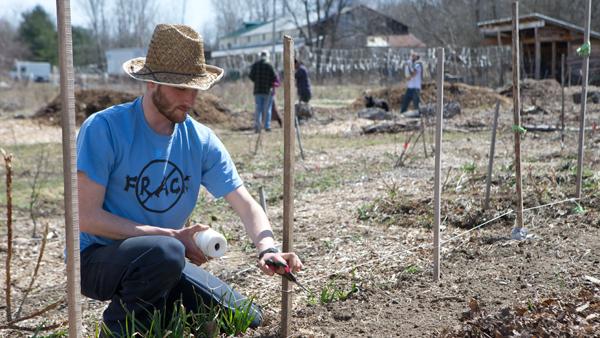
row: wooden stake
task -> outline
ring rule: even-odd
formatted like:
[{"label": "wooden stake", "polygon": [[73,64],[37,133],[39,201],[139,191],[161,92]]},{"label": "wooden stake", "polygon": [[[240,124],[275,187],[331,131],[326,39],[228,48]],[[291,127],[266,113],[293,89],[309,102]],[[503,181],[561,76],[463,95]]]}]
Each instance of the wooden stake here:
[{"label": "wooden stake", "polygon": [[427,158],[428,158],[427,146],[426,141],[426,132],[425,119],[423,115],[422,114],[420,118],[421,122],[421,130],[422,138],[424,153],[424,157]]},{"label": "wooden stake", "polygon": [[[583,57],[582,69],[583,71],[582,85],[581,106],[579,134],[578,155],[577,174],[576,183],[577,181],[576,190],[576,198],[581,198],[582,192],[582,176],[583,168],[584,146],[585,124],[587,101],[589,62],[589,55]],[[586,24],[583,44],[584,43],[590,42],[590,32],[591,10],[591,6],[592,0],[588,0],[586,16]]]},{"label": "wooden stake", "polygon": [[491,181],[493,170],[493,166],[495,151],[496,136],[497,130],[498,121],[499,113],[500,101],[497,101],[496,104],[493,123],[489,157],[488,167],[486,181],[486,185],[485,200],[483,208],[486,211],[489,207]]},{"label": "wooden stake", "polygon": [[0,151],[4,160],[6,169],[6,196],[7,200],[6,205],[6,215],[7,219],[6,223],[7,227],[7,254],[5,264],[5,278],[6,286],[5,290],[6,304],[6,322],[12,322],[12,312],[11,289],[12,282],[11,279],[11,262],[13,249],[12,214],[13,205],[12,204],[12,162],[13,154],[7,154],[4,150],[0,148]]},{"label": "wooden stake", "polygon": [[433,235],[434,255],[434,281],[438,281],[440,278],[440,233],[441,211],[441,161],[442,151],[441,147],[443,120],[444,76],[444,64],[445,56],[443,47],[438,47],[436,51],[437,63],[437,112],[435,138],[435,169],[434,173],[435,177],[434,182],[434,231]]},{"label": "wooden stake", "polygon": [[299,148],[302,160],[305,160],[305,157],[301,140],[301,136],[300,127],[297,115],[296,114],[294,120],[295,122],[296,134]]},{"label": "wooden stake", "polygon": [[512,48],[513,70],[513,107],[514,119],[513,123],[514,135],[515,159],[516,183],[517,204],[516,209],[516,227],[520,229],[523,227],[523,210],[522,187],[521,164],[521,146],[520,148],[521,134],[520,103],[520,59],[519,26],[518,1],[513,2],[513,30],[512,34],[513,42]]},{"label": "wooden stake", "polygon": [[261,186],[259,188],[259,198],[260,204],[265,214],[267,214],[267,210],[265,193],[264,188],[265,187]]},{"label": "wooden stake", "polygon": [[[294,44],[293,39],[289,36],[285,34],[284,39],[284,131],[284,188],[283,201],[284,205],[283,216],[283,251],[288,252],[292,251],[293,245],[293,216],[294,212],[293,207],[294,165],[294,127],[295,115],[292,106],[292,101],[293,58]],[[281,336],[286,337],[290,336],[290,321],[292,305],[292,290],[291,285],[286,278],[282,278],[282,301],[281,324]]]},{"label": "wooden stake", "polygon": [[561,114],[560,118],[561,128],[561,151],[564,147],[564,141],[565,119],[565,66],[565,54],[562,54],[561,57]]},{"label": "wooden stake", "polygon": [[65,228],[67,252],[67,289],[69,329],[69,337],[73,338],[82,336],[80,285],[79,221],[75,140],[75,104],[74,89],[73,54],[71,28],[70,0],[57,0],[57,11],[59,46],[60,75],[62,114],[61,118],[62,126],[63,163],[64,183],[65,219]]}]

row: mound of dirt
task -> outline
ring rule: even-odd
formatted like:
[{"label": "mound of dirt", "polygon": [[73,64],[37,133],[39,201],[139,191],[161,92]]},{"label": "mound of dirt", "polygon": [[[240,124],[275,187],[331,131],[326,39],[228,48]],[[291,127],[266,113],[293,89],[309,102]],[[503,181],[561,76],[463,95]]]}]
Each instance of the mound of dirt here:
[{"label": "mound of dirt", "polygon": [[[484,87],[471,86],[463,83],[444,83],[444,101],[448,102],[451,101],[459,102],[462,108],[476,108],[492,106],[498,100],[503,104],[509,104],[510,100],[491,89]],[[374,90],[369,91],[367,94],[377,98],[386,100],[392,109],[399,109],[407,87],[403,84],[397,86]],[[433,103],[436,101],[437,87],[434,82],[423,83],[420,99],[423,104]],[[365,106],[364,96],[362,96],[355,99],[351,107],[355,110]]]},{"label": "mound of dirt", "polygon": [[[133,94],[101,89],[102,90],[95,89],[91,90],[80,90],[75,92],[75,99],[76,120],[79,125],[90,115],[114,105],[132,101],[137,97]],[[232,115],[230,109],[223,105],[218,97],[204,92],[199,92],[195,102],[191,116],[202,123],[213,124],[227,123],[232,121]],[[37,111],[34,117],[45,120],[51,123],[60,124],[61,108],[61,97],[59,95],[48,104]]]},{"label": "mound of dirt", "polygon": [[[553,79],[536,80],[530,79],[521,80],[520,90],[521,98],[527,100],[531,101],[532,104],[536,105],[540,105],[544,103],[551,102],[560,101],[561,95],[561,87],[559,83]],[[508,97],[512,97],[512,85],[509,85],[500,90],[500,94],[504,95]]]},{"label": "mound of dirt", "polygon": [[[77,124],[81,124],[86,118],[94,113],[115,105],[131,101],[135,99],[135,95],[127,93],[108,90],[80,90],[75,92],[75,102],[76,120]],[[37,111],[34,117],[46,120],[52,123],[60,124],[62,104],[60,94],[48,104]]]},{"label": "mound of dirt", "polygon": [[211,124],[226,124],[231,123],[233,118],[231,110],[224,105],[218,97],[208,93],[199,92],[191,114],[193,118],[202,123]]}]

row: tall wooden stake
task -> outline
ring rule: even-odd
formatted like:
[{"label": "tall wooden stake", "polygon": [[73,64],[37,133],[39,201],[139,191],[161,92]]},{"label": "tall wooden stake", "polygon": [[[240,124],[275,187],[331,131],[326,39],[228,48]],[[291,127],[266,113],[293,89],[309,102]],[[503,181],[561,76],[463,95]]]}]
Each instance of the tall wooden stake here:
[{"label": "tall wooden stake", "polygon": [[70,0],[57,0],[57,10],[59,45],[60,77],[62,113],[62,133],[65,213],[65,228],[67,252],[67,287],[69,331],[69,337],[73,338],[82,336],[80,286],[79,218],[78,211],[77,174],[76,165],[75,136],[75,107],[73,61],[73,52],[72,45]]},{"label": "tall wooden stake", "polygon": [[295,123],[296,133],[298,144],[302,160],[305,160],[305,157],[302,144],[301,137],[300,125],[298,119],[297,115],[295,115],[295,120],[294,118]]},{"label": "tall wooden stake", "polygon": [[565,65],[565,54],[562,54],[561,57],[561,114],[560,118],[561,128],[561,149],[565,148],[564,147],[564,140],[565,118]]},{"label": "tall wooden stake", "polygon": [[[293,40],[290,36],[284,35],[284,62],[283,66],[284,70],[284,188],[283,201],[284,205],[283,216],[283,251],[288,252],[292,251],[293,245],[293,218],[294,210],[293,206],[294,166],[294,158],[295,154],[294,147],[294,126],[295,116],[292,106],[292,89],[294,50],[294,44]],[[287,337],[291,334],[290,329],[290,322],[292,303],[292,289],[290,284],[287,279],[282,278],[282,301],[281,324],[281,337]]]},{"label": "tall wooden stake", "polygon": [[[576,183],[577,181],[576,190],[576,198],[581,198],[582,192],[582,177],[583,167],[584,147],[585,125],[587,98],[587,92],[589,65],[589,55],[583,57],[582,70],[583,70],[581,104],[579,135],[578,154],[577,174]],[[591,6],[592,0],[588,0],[586,16],[586,24],[583,44],[590,42],[590,32],[591,10]]]},{"label": "tall wooden stake", "polygon": [[260,186],[259,189],[259,198],[260,204],[265,214],[267,214],[267,210],[266,201],[265,191],[263,186]]},{"label": "tall wooden stake", "polygon": [[434,231],[433,235],[434,255],[434,281],[438,281],[440,278],[440,233],[441,211],[441,161],[442,151],[441,147],[443,120],[444,76],[444,61],[445,59],[444,48],[438,47],[436,51],[437,61],[437,106],[436,112],[437,116],[436,120],[435,143],[435,169],[434,173],[435,177],[434,186]]},{"label": "tall wooden stake", "polygon": [[500,101],[497,101],[496,104],[494,115],[493,125],[492,130],[492,134],[490,146],[489,160],[486,181],[486,185],[485,200],[483,208],[486,211],[489,207],[491,181],[493,170],[493,166],[495,151],[496,136],[497,130],[498,121],[499,113]]},{"label": "tall wooden stake", "polygon": [[519,19],[518,0],[513,3],[513,30],[512,34],[513,42],[512,48],[513,70],[513,104],[514,120],[513,124],[514,134],[515,158],[516,184],[517,204],[516,227],[520,229],[523,227],[523,208],[522,187],[521,164],[521,149],[520,144],[522,131],[520,113],[520,66]]}]

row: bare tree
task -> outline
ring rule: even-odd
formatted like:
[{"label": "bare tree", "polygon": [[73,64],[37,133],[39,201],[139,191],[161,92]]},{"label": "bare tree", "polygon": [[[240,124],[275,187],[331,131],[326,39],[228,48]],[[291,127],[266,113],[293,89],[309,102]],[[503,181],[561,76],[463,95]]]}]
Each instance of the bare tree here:
[{"label": "bare tree", "polygon": [[154,26],[156,25],[159,14],[158,6],[156,0],[115,0],[113,8],[113,16],[116,23],[113,37],[113,41],[116,47],[143,47],[147,45],[150,39]]},{"label": "bare tree", "polygon": [[[211,0],[216,16],[216,30],[217,36],[223,36],[241,28],[244,22],[270,22],[273,18],[273,10],[271,1],[263,0]],[[279,3],[274,12],[276,12],[284,6]]]},{"label": "bare tree", "polygon": [[[96,53],[101,56],[102,56],[109,45],[109,34],[106,17],[107,5],[107,0],[79,0],[80,4],[84,9],[89,21],[89,26],[92,31],[96,44]],[[104,57],[100,57],[97,59],[102,60],[100,66],[101,70],[105,68]]]},{"label": "bare tree", "polygon": [[8,20],[0,17],[0,46],[3,46],[0,49],[0,69],[7,69],[13,66],[15,59],[24,58],[29,54],[26,47],[17,39],[17,33],[16,28],[13,27]]}]

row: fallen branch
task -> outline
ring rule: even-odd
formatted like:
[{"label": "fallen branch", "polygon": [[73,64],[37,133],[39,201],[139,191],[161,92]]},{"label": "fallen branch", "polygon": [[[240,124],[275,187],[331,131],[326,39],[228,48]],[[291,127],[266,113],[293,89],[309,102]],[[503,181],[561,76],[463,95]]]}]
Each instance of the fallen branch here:
[{"label": "fallen branch", "polygon": [[2,326],[0,326],[0,329],[13,328],[10,326],[14,326],[14,324],[33,318],[41,315],[57,307],[65,301],[65,300],[66,299],[62,298],[61,299],[51,304],[26,316],[21,317],[17,319],[13,320]]},{"label": "fallen branch", "polygon": [[52,330],[62,326],[64,326],[68,324],[68,320],[62,322],[50,325],[45,326],[31,327],[20,326],[9,324],[1,326],[0,325],[0,330],[8,329],[24,331],[35,332]]}]

